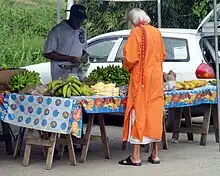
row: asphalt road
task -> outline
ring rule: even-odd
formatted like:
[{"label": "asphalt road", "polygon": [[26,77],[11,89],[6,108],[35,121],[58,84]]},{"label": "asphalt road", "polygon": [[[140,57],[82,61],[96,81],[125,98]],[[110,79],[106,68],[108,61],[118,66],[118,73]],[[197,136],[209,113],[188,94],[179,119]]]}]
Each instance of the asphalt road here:
[{"label": "asphalt road", "polygon": [[[0,176],[69,176],[67,175],[76,176],[125,176],[132,176],[136,175],[141,176],[180,176],[220,176],[220,153],[218,149],[219,145],[215,143],[213,134],[209,134],[206,148],[199,145],[200,135],[195,135],[195,142],[188,142],[186,139],[186,135],[180,135],[180,140],[178,144],[169,143],[169,150],[160,150],[161,164],[159,165],[153,165],[146,162],[147,158],[149,154],[143,152],[142,157],[143,165],[140,167],[135,167],[121,166],[117,164],[119,160],[128,156],[131,150],[131,146],[125,151],[121,151],[121,134],[122,128],[118,127],[107,127],[110,144],[112,158],[109,160],[104,159],[102,143],[98,141],[92,141],[89,149],[87,161],[83,164],[79,163],[75,166],[70,166],[68,159],[67,152],[61,162],[58,158],[54,158],[53,169],[48,171],[44,169],[45,160],[41,151],[42,151],[38,146],[34,147],[31,152],[30,167],[24,167],[21,165],[22,161],[22,157],[21,157],[13,161],[12,156],[6,156],[4,148],[4,143],[0,142]],[[97,134],[99,133],[98,128],[94,128],[93,133]],[[80,156],[78,152],[76,156]],[[169,135],[168,134],[170,140],[170,133]]]}]

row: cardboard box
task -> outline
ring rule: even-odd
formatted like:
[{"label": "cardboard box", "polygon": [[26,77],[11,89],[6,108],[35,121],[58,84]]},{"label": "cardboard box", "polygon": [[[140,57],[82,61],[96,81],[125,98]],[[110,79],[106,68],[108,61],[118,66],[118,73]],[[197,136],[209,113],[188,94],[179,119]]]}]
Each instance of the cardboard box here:
[{"label": "cardboard box", "polygon": [[12,70],[0,70],[0,83],[3,84],[1,83],[8,84],[9,82],[11,77],[15,74],[25,71],[25,69],[14,69]]},{"label": "cardboard box", "polygon": [[9,91],[10,89],[8,84],[0,83],[0,93],[5,91]]}]

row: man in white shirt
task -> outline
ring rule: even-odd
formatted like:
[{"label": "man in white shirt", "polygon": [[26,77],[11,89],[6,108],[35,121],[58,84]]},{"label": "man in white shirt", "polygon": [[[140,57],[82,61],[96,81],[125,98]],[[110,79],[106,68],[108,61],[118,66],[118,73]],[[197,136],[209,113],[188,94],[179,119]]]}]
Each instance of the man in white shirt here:
[{"label": "man in white shirt", "polygon": [[51,61],[51,72],[52,80],[56,80],[60,78],[65,80],[68,76],[68,74],[74,74],[81,79],[81,75],[78,74],[78,67],[82,62],[81,57],[86,53],[87,43],[87,39],[85,30],[81,26],[83,22],[87,18],[86,14],[86,10],[84,6],[80,5],[73,5],[70,10],[70,18],[67,20],[62,21],[62,22],[51,29],[48,35],[47,41],[46,41],[44,49],[44,53],[45,57]]}]

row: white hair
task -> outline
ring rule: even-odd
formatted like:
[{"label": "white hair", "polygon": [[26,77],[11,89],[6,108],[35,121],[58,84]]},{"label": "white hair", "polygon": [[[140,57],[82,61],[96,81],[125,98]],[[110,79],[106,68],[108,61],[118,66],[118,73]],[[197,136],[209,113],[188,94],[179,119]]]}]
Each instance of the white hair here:
[{"label": "white hair", "polygon": [[136,26],[138,23],[142,22],[146,23],[150,23],[151,21],[151,20],[147,13],[146,12],[139,8],[134,8],[128,13],[127,17],[127,21],[130,21],[132,25]]}]

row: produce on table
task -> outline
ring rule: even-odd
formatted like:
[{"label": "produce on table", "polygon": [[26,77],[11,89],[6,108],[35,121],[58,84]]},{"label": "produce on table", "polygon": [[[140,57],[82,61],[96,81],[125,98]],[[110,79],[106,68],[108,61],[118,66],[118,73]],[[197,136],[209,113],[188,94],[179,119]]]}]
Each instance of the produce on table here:
[{"label": "produce on table", "polygon": [[30,94],[36,96],[42,96],[47,89],[47,86],[46,85],[42,85],[38,86],[34,85],[32,86],[28,86],[28,87],[23,89],[20,91],[19,92],[19,93],[24,94]]},{"label": "produce on table", "polygon": [[91,86],[92,90],[97,94],[95,95],[108,96],[118,96],[119,94],[119,88],[117,88],[116,89],[115,84],[111,83],[107,84],[102,83],[104,82],[100,82],[98,83],[93,86]]},{"label": "produce on table", "polygon": [[215,86],[217,84],[217,80],[215,78],[214,80],[210,80],[209,82],[210,84]]},{"label": "produce on table", "polygon": [[190,80],[192,81],[177,82],[176,83],[176,89],[179,90],[191,90],[195,88],[206,86],[208,83],[206,80]]},{"label": "produce on table", "polygon": [[13,91],[18,92],[23,89],[33,85],[38,86],[36,85],[40,85],[42,84],[41,81],[40,74],[34,71],[28,71],[26,70],[24,71],[14,75],[11,77],[9,82],[10,88]]},{"label": "produce on table", "polygon": [[99,82],[102,82],[106,84],[113,83],[115,83],[117,87],[129,84],[130,75],[129,72],[122,67],[118,66],[110,65],[106,67],[97,67],[97,69],[93,70],[88,77],[89,78],[85,78],[85,80],[84,80],[87,85],[94,85]]},{"label": "produce on table", "polygon": [[87,85],[86,85],[81,82],[74,76],[69,76],[65,82],[60,80],[55,80],[48,84],[47,85],[47,89],[45,93],[44,93],[45,95],[56,96],[60,97],[69,98],[72,96],[89,96],[94,95],[94,93],[92,89]]}]

